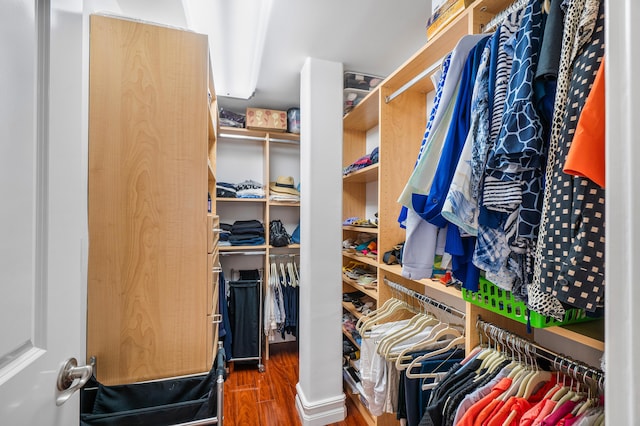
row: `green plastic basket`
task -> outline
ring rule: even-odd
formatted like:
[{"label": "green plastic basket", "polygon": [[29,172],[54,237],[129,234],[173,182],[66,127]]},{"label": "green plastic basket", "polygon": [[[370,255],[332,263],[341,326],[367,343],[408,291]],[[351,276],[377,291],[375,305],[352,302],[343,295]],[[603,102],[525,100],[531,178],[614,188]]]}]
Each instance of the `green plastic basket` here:
[{"label": "green plastic basket", "polygon": [[464,300],[488,310],[535,328],[543,328],[553,326],[564,325],[595,320],[596,318],[587,316],[585,311],[581,309],[567,309],[563,320],[559,321],[551,317],[545,316],[533,311],[529,310],[524,302],[516,299],[511,292],[500,288],[484,278],[480,278],[479,290],[476,292],[472,292],[463,288],[462,293]]}]

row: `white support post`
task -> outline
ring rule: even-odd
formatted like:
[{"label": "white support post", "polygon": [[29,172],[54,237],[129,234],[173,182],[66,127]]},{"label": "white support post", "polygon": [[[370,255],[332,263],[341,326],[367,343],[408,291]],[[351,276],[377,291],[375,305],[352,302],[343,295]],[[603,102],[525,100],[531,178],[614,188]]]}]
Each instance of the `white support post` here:
[{"label": "white support post", "polygon": [[640,3],[636,0],[606,0],[606,53],[605,57],[606,113],[606,265],[605,336],[606,406],[605,421],[606,425],[626,425],[637,424],[640,414],[640,369],[637,364],[640,357],[640,324],[636,310],[640,310],[640,289],[637,280],[640,275],[640,224],[638,217],[640,210],[640,139],[640,78],[640,27],[636,24],[640,18]]},{"label": "white support post", "polygon": [[346,413],[341,371],[342,350],[341,329],[341,267],[342,165],[342,64],[307,57],[301,73],[301,145],[300,158],[301,206],[300,213],[301,235],[301,265],[299,327],[299,382],[296,386],[296,407],[303,425],[308,426],[323,425],[343,420]]}]

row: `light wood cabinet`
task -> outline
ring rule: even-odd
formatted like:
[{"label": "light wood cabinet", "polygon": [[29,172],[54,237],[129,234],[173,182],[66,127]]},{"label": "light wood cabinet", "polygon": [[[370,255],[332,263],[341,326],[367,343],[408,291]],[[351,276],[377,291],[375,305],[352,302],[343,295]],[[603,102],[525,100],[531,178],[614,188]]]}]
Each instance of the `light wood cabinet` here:
[{"label": "light wood cabinet", "polygon": [[97,357],[97,377],[103,384],[118,384],[202,372],[210,369],[215,338],[211,317],[217,289],[212,270],[214,242],[207,216],[207,190],[215,180],[215,144],[217,108],[214,95],[207,101],[207,91],[214,92],[208,61],[208,41],[205,35],[136,21],[93,15],[90,24],[89,160],[89,230],[87,356]]},{"label": "light wood cabinet", "polygon": [[[479,337],[475,329],[475,322],[478,316],[503,328],[532,340],[543,334],[553,334],[564,340],[565,347],[585,346],[596,351],[604,351],[603,321],[558,327],[551,327],[528,334],[524,325],[463,300],[460,291],[445,286],[436,280],[426,279],[416,281],[403,278],[401,265],[384,265],[381,256],[395,245],[405,240],[405,231],[399,227],[397,220],[400,210],[397,200],[409,178],[418,153],[427,122],[427,94],[435,89],[428,73],[417,79],[424,71],[430,69],[453,49],[463,35],[482,32],[482,26],[486,24],[498,13],[511,4],[512,0],[476,0],[441,32],[436,35],[359,103],[343,120],[343,165],[347,166],[367,153],[367,139],[377,135],[379,147],[379,163],[343,177],[343,217],[365,217],[367,201],[367,185],[377,181],[377,209],[379,213],[378,242],[378,258],[374,260],[343,253],[343,266],[354,260],[365,262],[377,271],[378,291],[366,291],[380,305],[392,296],[392,290],[384,283],[387,279],[431,298],[461,309],[466,313],[466,347],[468,351],[479,343]],[[393,415],[371,416],[357,395],[351,394],[346,387],[346,391],[371,425],[394,425],[399,423]],[[370,228],[343,226],[343,239],[354,236],[359,232],[373,232]],[[364,290],[353,281],[343,278],[343,291]],[[359,315],[351,309],[349,303],[343,303],[344,310]]]}]

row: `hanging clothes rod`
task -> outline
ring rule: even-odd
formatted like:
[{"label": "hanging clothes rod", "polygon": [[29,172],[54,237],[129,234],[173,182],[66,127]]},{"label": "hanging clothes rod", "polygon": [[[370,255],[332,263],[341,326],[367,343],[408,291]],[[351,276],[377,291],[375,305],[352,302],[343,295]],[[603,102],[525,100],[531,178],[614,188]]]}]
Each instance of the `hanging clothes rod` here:
[{"label": "hanging clothes rod", "polygon": [[274,138],[269,138],[269,142],[273,142],[298,145],[301,143],[298,141],[284,139]]},{"label": "hanging clothes rod", "polygon": [[483,320],[478,316],[476,323],[476,329],[483,332],[487,337],[510,348],[518,350],[522,353],[547,360],[553,364],[558,370],[566,373],[577,380],[581,380],[586,383],[587,373],[595,384],[603,388],[605,375],[603,371],[586,364],[550,350],[523,338],[496,325]]},{"label": "hanging clothes rod", "polygon": [[272,258],[293,258],[301,256],[298,254],[289,253],[291,254],[270,254],[269,257]]},{"label": "hanging clothes rod", "polygon": [[[239,135],[227,133],[219,133],[219,137],[225,138],[236,139],[249,140],[256,141],[260,141],[264,142],[268,139],[264,137],[244,135]],[[274,142],[299,145],[298,141],[291,140],[278,138],[268,138],[269,142]]]},{"label": "hanging clothes rod", "polygon": [[239,251],[229,251],[219,252],[220,256],[227,256],[240,254],[241,255],[265,255],[266,253],[267,252],[263,250],[261,251],[252,250],[244,251],[237,250]]},{"label": "hanging clothes rod", "polygon": [[440,67],[443,61],[446,56],[441,58],[401,87],[390,95],[385,97],[385,103],[389,103],[394,99],[399,96],[419,81],[425,77],[433,73],[436,69]]},{"label": "hanging clothes rod", "polygon": [[400,284],[396,283],[385,278],[384,281],[389,287],[396,291],[414,298],[422,302],[427,303],[438,308],[448,313],[454,314],[458,316],[463,319],[466,317],[466,313],[441,302],[433,299],[425,295],[412,290],[405,287]]},{"label": "hanging clothes rod", "polygon": [[264,142],[267,139],[263,137],[252,136],[246,135],[240,135],[225,133],[220,133],[218,136],[223,138],[238,139],[247,140],[260,141]]}]

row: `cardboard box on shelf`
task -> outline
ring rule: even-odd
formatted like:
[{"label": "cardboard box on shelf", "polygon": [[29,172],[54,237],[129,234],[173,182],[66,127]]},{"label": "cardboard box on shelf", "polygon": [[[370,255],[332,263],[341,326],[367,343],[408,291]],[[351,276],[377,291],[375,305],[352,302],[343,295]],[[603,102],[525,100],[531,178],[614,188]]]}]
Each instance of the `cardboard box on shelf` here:
[{"label": "cardboard box on shelf", "polygon": [[287,113],[283,111],[259,108],[247,108],[246,113],[246,128],[256,130],[265,130],[277,132],[286,132],[287,128]]},{"label": "cardboard box on shelf", "polygon": [[427,40],[431,40],[435,35],[441,31],[459,15],[463,12],[468,5],[472,3],[472,0],[455,0],[453,3],[447,2],[428,20],[426,32],[427,34]]}]

